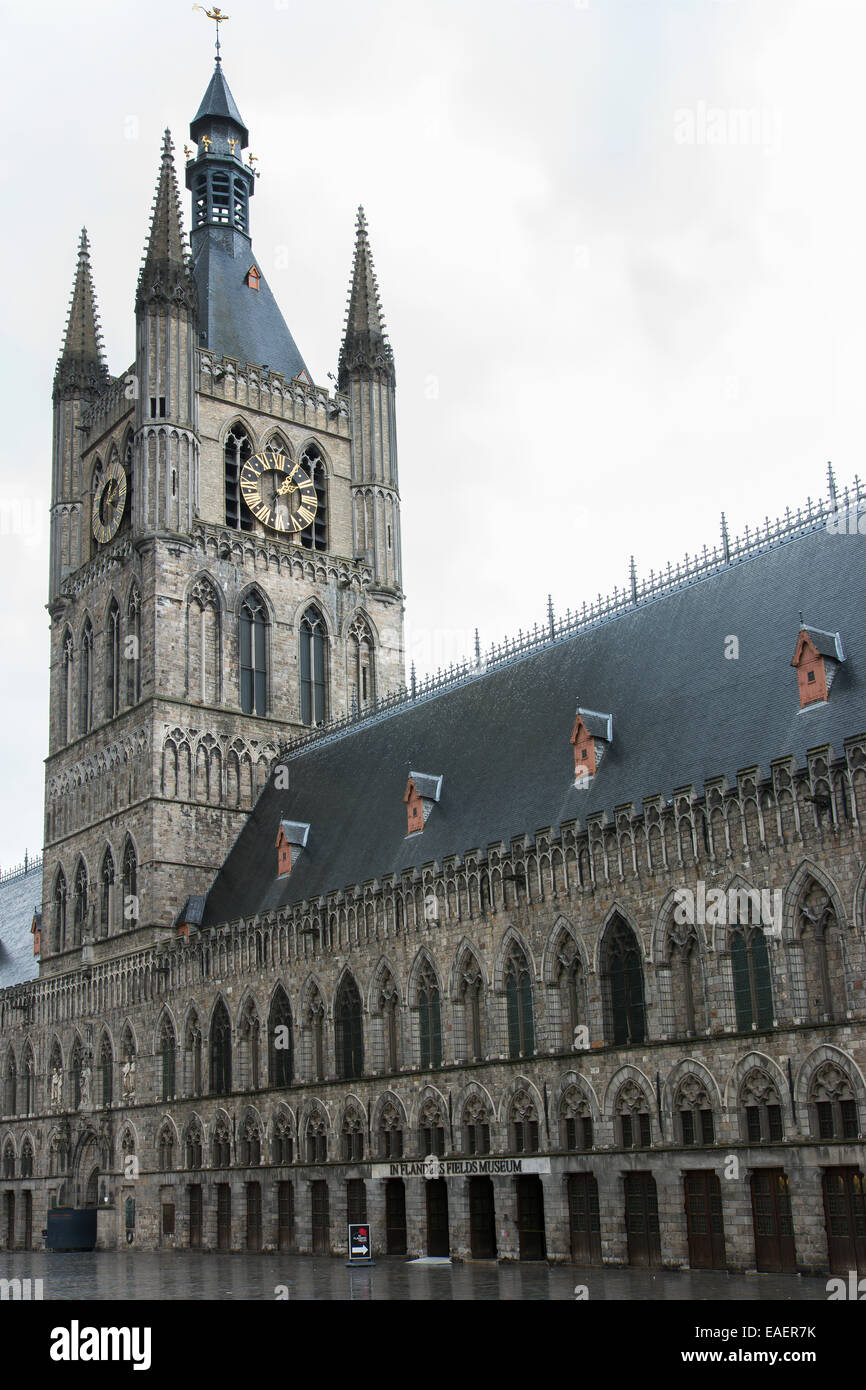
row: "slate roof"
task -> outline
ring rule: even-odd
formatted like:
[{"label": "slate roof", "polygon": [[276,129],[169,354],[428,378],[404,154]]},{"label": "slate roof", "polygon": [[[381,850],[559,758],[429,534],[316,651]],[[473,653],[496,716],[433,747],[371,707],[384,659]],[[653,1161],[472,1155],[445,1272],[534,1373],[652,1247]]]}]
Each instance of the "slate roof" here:
[{"label": "slate roof", "polygon": [[409,776],[412,780],[419,796],[423,799],[428,799],[438,802],[440,798],[443,779],[441,775],[432,775],[415,772],[410,770]]},{"label": "slate roof", "polygon": [[198,110],[190,126],[190,133],[193,140],[198,140],[203,127],[207,128],[213,119],[232,121],[242,133],[242,149],[248,145],[248,131],[243,121],[219,63],[216,67]]},{"label": "slate roof", "polygon": [[581,719],[591,737],[605,740],[610,742],[612,738],[612,715],[578,707],[577,714]]},{"label": "slate roof", "polygon": [[804,627],[803,630],[820,655],[840,662],[844,660],[844,650],[842,646],[839,632],[827,632],[814,628]]},{"label": "slate roof", "polygon": [[0,990],[37,977],[39,960],[33,955],[33,936],[31,930],[35,911],[41,911],[42,889],[42,862],[38,859],[36,864],[26,872],[0,882]]},{"label": "slate roof", "polygon": [[311,377],[264,276],[257,291],[247,287],[246,278],[253,263],[261,271],[248,238],[231,228],[218,228],[210,225],[196,230],[193,237],[194,253],[194,274],[198,292],[200,344],[220,356],[229,356],[239,361],[242,367],[249,363],[266,366],[292,380],[305,370]]},{"label": "slate roof", "polygon": [[[862,598],[866,550],[860,538],[817,530],[780,544],[516,660],[425,700],[401,706],[385,717],[289,755],[289,788],[276,789],[272,775],[209,892],[202,924],[233,920],[490,844],[616,807],[693,784],[702,793],[705,781],[758,765],[767,773],[772,760],[791,754],[802,766],[808,749],[829,744],[839,754],[845,738],[866,732],[866,606]],[[804,608],[840,633],[849,659],[839,667],[828,702],[801,711],[791,657]],[[612,716],[614,736],[596,777],[575,787],[571,737],[577,697]],[[444,776],[441,802],[422,833],[407,837],[403,798],[409,768],[437,767]],[[288,878],[278,879],[274,844],[281,817],[310,822],[307,852]],[[739,639],[738,659],[726,659],[732,634]]]}]

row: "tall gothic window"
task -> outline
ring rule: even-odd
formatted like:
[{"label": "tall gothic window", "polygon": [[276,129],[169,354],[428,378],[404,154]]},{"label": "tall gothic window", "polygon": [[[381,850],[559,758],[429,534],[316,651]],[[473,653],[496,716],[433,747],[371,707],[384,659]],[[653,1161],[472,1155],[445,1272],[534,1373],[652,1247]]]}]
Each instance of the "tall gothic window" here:
[{"label": "tall gothic window", "polygon": [[35,1086],[35,1061],[31,1044],[28,1039],[25,1048],[22,1072],[22,1109],[24,1114],[34,1113],[36,1107]]},{"label": "tall gothic window", "polygon": [[174,1029],[170,1019],[166,1016],[163,1020],[159,1036],[159,1050],[161,1066],[162,1100],[168,1100],[174,1097],[176,1092],[176,1043]]},{"label": "tall gothic window", "polygon": [[403,1123],[402,1116],[395,1103],[388,1099],[382,1110],[380,1118],[378,1135],[380,1156],[384,1158],[398,1159],[403,1157]]},{"label": "tall gothic window", "polygon": [[616,918],[607,928],[602,948],[602,986],[606,1040],[614,1044],[629,1044],[643,1042],[646,1036],[643,975],[639,944],[633,932],[620,918]]},{"label": "tall gothic window", "polygon": [[313,483],[317,498],[317,509],[314,522],[302,532],[300,537],[302,546],[324,552],[327,548],[327,494],[325,469],[321,453],[315,445],[311,444],[306,447],[299,460],[301,466],[307,473]]},{"label": "tall gothic window", "polygon": [[137,925],[139,916],[138,901],[137,857],[131,838],[127,835],[124,849],[122,865],[122,903],[123,927],[131,929]]},{"label": "tall gothic window", "polygon": [[737,1027],[742,1030],[771,1027],[773,1020],[773,1007],[769,955],[765,936],[760,927],[738,925],[732,929],[730,940],[734,990],[734,997]]},{"label": "tall gothic window", "polygon": [[832,1016],[844,996],[844,975],[840,936],[835,912],[828,894],[815,880],[809,880],[798,904],[797,921],[799,940],[802,951],[803,978],[802,985],[803,998],[802,1013],[813,1021]]},{"label": "tall gothic window", "polygon": [[694,926],[676,926],[671,927],[668,939],[668,960],[670,968],[674,1031],[677,1036],[694,1035],[698,1027],[704,1027],[703,994],[701,986],[700,959],[697,938]]},{"label": "tall gothic window", "polygon": [[463,1146],[466,1153],[473,1155],[484,1155],[490,1153],[490,1115],[487,1107],[479,1095],[474,1094],[469,1097],[463,1111]]},{"label": "tall gothic window", "polygon": [[585,991],[580,959],[574,938],[566,932],[559,941],[556,958],[556,979],[559,996],[562,1027],[562,1046],[570,1050],[575,1044],[575,1031],[579,1025],[585,1022]]},{"label": "tall gothic window", "polygon": [[420,1111],[418,1140],[420,1152],[425,1156],[432,1155],[441,1156],[445,1153],[446,1137],[444,1116],[438,1100],[430,1095],[425,1101]]},{"label": "tall gothic window", "polygon": [[100,900],[99,923],[99,936],[104,938],[111,934],[115,876],[115,867],[111,848],[107,846],[102,862],[100,874]]},{"label": "tall gothic window", "polygon": [[442,1066],[442,1049],[439,987],[435,974],[429,961],[425,961],[420,974],[418,988],[418,1011],[421,1067],[425,1069]]},{"label": "tall gothic window", "polygon": [[674,1108],[679,1120],[680,1133],[677,1137],[685,1145],[707,1145],[715,1142],[715,1125],[712,1105],[703,1083],[693,1074],[688,1074],[678,1088]]},{"label": "tall gothic window", "polygon": [[188,614],[188,692],[191,699],[207,704],[216,704],[219,698],[220,630],[220,612],[216,592],[213,585],[203,576],[194,585],[189,598]]},{"label": "tall gothic window", "polygon": [[343,1079],[361,1077],[363,1070],[362,1005],[358,988],[351,974],[346,974],[341,982],[335,1006],[336,1056],[337,1075]]},{"label": "tall gothic window", "polygon": [[126,703],[131,706],[140,702],[142,689],[141,678],[142,663],[141,640],[141,603],[138,585],[132,585],[127,605],[127,619],[123,653],[126,670]]},{"label": "tall gothic window", "polygon": [[80,1039],[76,1037],[74,1041],[70,1061],[70,1069],[72,1088],[72,1109],[78,1109],[82,1099],[82,1085],[81,1085],[83,1065],[82,1047]]},{"label": "tall gothic window", "polygon": [[266,645],[266,611],[263,601],[254,590],[248,596],[241,608],[239,622],[240,666],[240,695],[242,712],[264,716],[267,712]]},{"label": "tall gothic window", "polygon": [[80,680],[79,733],[83,735],[91,730],[93,723],[93,694],[94,672],[93,631],[89,618],[86,618],[82,633],[80,663]]},{"label": "tall gothic window", "polygon": [[326,633],[324,622],[317,610],[311,607],[303,617],[300,630],[300,672],[301,722],[307,725],[319,724],[326,719]]},{"label": "tall gothic window", "polygon": [[324,1115],[318,1111],[314,1111],[309,1117],[306,1128],[307,1154],[307,1162],[312,1163],[322,1163],[327,1161],[327,1125]]},{"label": "tall gothic window", "polygon": [[538,1152],[539,1146],[539,1124],[537,1107],[527,1091],[519,1090],[514,1097],[510,1107],[509,1122],[512,1149],[518,1153]]},{"label": "tall gothic window", "polygon": [[505,967],[504,978],[506,1001],[509,1057],[531,1056],[535,1050],[532,988],[530,968],[525,953],[516,942],[511,945]]},{"label": "tall gothic window", "polygon": [[310,999],[307,1011],[307,1025],[310,1033],[311,1049],[311,1066],[312,1080],[324,1080],[324,1024],[325,1012],[323,1000],[316,990]]},{"label": "tall gothic window", "polygon": [[107,615],[105,638],[106,717],[110,719],[115,718],[120,711],[121,669],[121,621],[120,610],[116,600],[112,599]]},{"label": "tall gothic window", "polygon": [[238,1054],[239,1066],[239,1083],[242,1088],[256,1089],[260,1086],[259,1067],[260,1025],[258,1013],[254,1001],[250,998],[245,1006],[239,1022]]},{"label": "tall gothic window", "polygon": [[113,1100],[113,1051],[110,1038],[107,1032],[102,1034],[99,1055],[100,1103],[102,1107],[110,1107]]},{"label": "tall gothic window", "polygon": [[473,955],[467,954],[462,966],[459,987],[459,996],[464,1009],[464,1043],[467,1060],[481,1060],[483,1053],[482,1018],[483,978],[477,961]]},{"label": "tall gothic window", "polygon": [[783,1115],[779,1094],[774,1081],[763,1069],[756,1067],[748,1072],[741,1085],[739,1096],[739,1105],[741,1117],[741,1137],[750,1143],[773,1143],[782,1142],[784,1135]]},{"label": "tall gothic window", "polygon": [[270,1007],[268,1022],[268,1080],[270,1085],[281,1087],[290,1085],[293,1077],[293,1040],[291,1011],[288,998],[282,986],[278,985]]},{"label": "tall gothic window", "polygon": [[201,1126],[197,1120],[193,1120],[187,1129],[185,1144],[185,1160],[186,1168],[192,1170],[201,1170],[203,1157],[203,1147]]},{"label": "tall gothic window", "polygon": [[364,1155],[364,1120],[362,1115],[356,1107],[349,1105],[346,1110],[343,1120],[341,1136],[342,1159],[347,1162],[362,1162]]},{"label": "tall gothic window", "polygon": [[210,1036],[210,1093],[215,1094],[231,1092],[231,1026],[227,1010],[223,1000],[219,999],[212,1014]]},{"label": "tall gothic window", "polygon": [[59,952],[65,949],[66,943],[67,886],[65,876],[61,868],[57,874],[54,893],[55,933],[55,950]]},{"label": "tall gothic window", "polygon": [[291,1164],[293,1160],[293,1131],[290,1116],[284,1111],[280,1111],[274,1120],[272,1145],[271,1152],[272,1162],[281,1165]]},{"label": "tall gothic window", "polygon": [[252,515],[241,499],[239,479],[242,466],[252,456],[253,450],[252,445],[246,433],[241,426],[235,425],[226,438],[224,454],[225,472],[225,515],[227,527],[251,532],[254,528],[254,521]]},{"label": "tall gothic window", "polygon": [[379,1007],[382,1021],[383,1043],[383,1070],[387,1073],[396,1071],[398,1067],[398,1035],[399,1001],[396,983],[388,970],[383,976],[379,991]]},{"label": "tall gothic window", "polygon": [[73,701],[74,651],[74,639],[68,626],[64,634],[62,660],[63,658],[61,701],[61,735],[64,743],[68,743],[73,736]]},{"label": "tall gothic window", "polygon": [[14,1051],[10,1048],[7,1061],[5,1080],[3,1111],[8,1115],[15,1115],[17,1111],[17,1066]]},{"label": "tall gothic window", "polygon": [[358,617],[352,623],[348,633],[346,650],[347,658],[348,689],[350,709],[362,710],[375,701],[375,673],[373,640],[368,627],[362,618]]},{"label": "tall gothic window", "polygon": [[74,887],[73,910],[73,946],[81,945],[87,921],[88,907],[88,878],[86,866],[83,859],[79,859],[76,869],[73,883]]},{"label": "tall gothic window", "polygon": [[193,1011],[188,1020],[184,1040],[185,1070],[185,1091],[187,1095],[197,1096],[202,1094],[202,1034],[197,1014]]}]

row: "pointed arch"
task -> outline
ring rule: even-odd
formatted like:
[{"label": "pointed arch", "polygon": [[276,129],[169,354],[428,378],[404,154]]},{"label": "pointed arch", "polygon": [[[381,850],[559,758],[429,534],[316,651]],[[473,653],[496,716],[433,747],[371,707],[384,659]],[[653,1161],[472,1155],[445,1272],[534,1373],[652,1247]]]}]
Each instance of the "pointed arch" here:
[{"label": "pointed arch", "polygon": [[115,898],[115,866],[113,854],[110,845],[106,845],[101,862],[99,874],[99,882],[100,900],[98,922],[98,934],[101,938],[105,938],[112,934],[114,920]]},{"label": "pointed arch", "polygon": [[106,612],[105,623],[105,645],[104,660],[105,690],[105,714],[107,719],[114,719],[121,711],[122,688],[121,678],[122,668],[122,623],[120,607],[116,598],[112,595]]},{"label": "pointed arch", "polygon": [[79,642],[79,735],[85,735],[92,730],[94,718],[94,683],[95,679],[94,636],[93,626],[89,615],[84,616]]},{"label": "pointed arch", "polygon": [[258,1008],[252,993],[248,992],[241,1005],[238,1017],[237,1033],[238,1037],[238,1080],[240,1089],[258,1089],[260,1084],[260,1054],[261,1028]]},{"label": "pointed arch", "polygon": [[75,646],[73,635],[68,624],[63,633],[61,652],[62,667],[61,684],[60,723],[60,737],[63,744],[69,743],[73,737],[74,681],[74,668]]},{"label": "pointed arch", "polygon": [[438,974],[429,952],[423,948],[417,955],[410,972],[410,987],[417,1019],[419,1064],[423,1070],[441,1067],[443,1058],[442,1047],[441,992]]},{"label": "pointed arch", "polygon": [[359,1077],[363,1075],[363,1009],[361,997],[354,975],[346,968],[336,990],[334,1010],[336,1062],[336,1075],[343,1079]]},{"label": "pointed arch", "polygon": [[535,1055],[535,1028],[533,986],[533,972],[529,954],[518,934],[511,928],[504,939],[501,954],[502,991],[505,999],[506,1034],[508,1055],[513,1058]]},{"label": "pointed arch", "polygon": [[238,607],[239,699],[243,713],[263,716],[268,713],[270,611],[263,592],[254,584],[246,590],[240,598]]},{"label": "pointed arch", "polygon": [[83,856],[79,856],[75,869],[73,880],[73,907],[72,940],[73,946],[78,946],[82,944],[88,924],[89,898],[89,877],[86,863]]},{"label": "pointed arch", "polygon": [[201,571],[194,579],[188,589],[186,598],[187,652],[186,694],[192,700],[207,705],[222,704],[222,642],[224,608],[219,585],[207,571]]},{"label": "pointed arch", "polygon": [[328,549],[328,470],[324,449],[318,441],[308,441],[299,449],[298,461],[311,480],[316,493],[317,505],[316,514],[312,523],[300,533],[301,544],[305,549],[323,552]]},{"label": "pointed arch", "polygon": [[284,1087],[292,1084],[294,1073],[294,1045],[292,1013],[288,996],[281,983],[277,983],[272,995],[268,1018],[268,1082],[271,1087]]},{"label": "pointed arch", "polygon": [[54,921],[54,948],[57,953],[66,949],[67,923],[67,887],[66,878],[61,865],[56,871],[53,895]]},{"label": "pointed arch", "polygon": [[647,1036],[642,953],[639,939],[633,929],[617,910],[609,916],[599,944],[599,963],[601,980],[605,1041],[617,1045],[628,1045],[645,1042]]},{"label": "pointed arch", "polygon": [[177,1094],[177,1042],[175,1026],[169,1010],[166,1006],[162,1012],[157,1027],[155,1051],[158,1059],[160,1087],[160,1097],[164,1102],[173,1099]]},{"label": "pointed arch", "polygon": [[345,645],[346,661],[346,691],[350,710],[362,711],[375,703],[377,696],[376,663],[376,644],[372,622],[362,609],[357,609],[346,625]]},{"label": "pointed arch", "polygon": [[551,1046],[571,1050],[576,1044],[576,1030],[581,1026],[586,1026],[588,1019],[586,975],[586,965],[582,948],[572,925],[565,917],[559,917],[548,937],[542,964],[543,977],[550,988],[548,996],[551,1006]]},{"label": "pointed arch", "polygon": [[241,420],[236,418],[227,428],[223,438],[225,523],[228,528],[251,533],[255,529],[253,516],[242,499],[240,485],[240,473],[243,466],[255,451],[253,431]]},{"label": "pointed arch", "polygon": [[130,929],[138,925],[139,913],[138,856],[131,834],[127,832],[124,841],[121,878],[121,902],[122,928]]},{"label": "pointed arch", "polygon": [[203,1091],[202,1041],[202,1030],[198,1012],[194,1005],[190,1005],[184,1025],[184,1095],[194,1097],[201,1096]]},{"label": "pointed arch", "polygon": [[133,580],[129,592],[126,608],[126,630],[123,655],[126,668],[126,702],[129,707],[136,705],[142,698],[142,664],[141,595],[137,581]]},{"label": "pointed arch", "polygon": [[305,726],[323,724],[328,719],[329,703],[329,645],[327,623],[319,604],[310,603],[305,610],[299,624],[299,668],[300,720]]},{"label": "pointed arch", "polygon": [[487,1008],[488,982],[483,961],[471,942],[465,937],[457,949],[452,977],[452,999],[456,999],[455,1018],[455,1028],[462,1014],[462,1060],[479,1061],[485,1056],[487,1033]]},{"label": "pointed arch", "polygon": [[222,995],[218,995],[211,1014],[209,1028],[209,1052],[210,1064],[209,1089],[211,1094],[222,1094],[232,1091],[232,1033],[229,1013]]}]

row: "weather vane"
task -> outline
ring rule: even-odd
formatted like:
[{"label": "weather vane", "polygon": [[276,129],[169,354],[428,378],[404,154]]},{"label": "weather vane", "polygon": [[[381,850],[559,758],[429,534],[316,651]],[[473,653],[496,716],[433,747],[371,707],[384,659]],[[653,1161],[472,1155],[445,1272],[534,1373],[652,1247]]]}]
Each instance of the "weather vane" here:
[{"label": "weather vane", "polygon": [[219,33],[219,25],[231,17],[223,13],[219,7],[215,6],[209,10],[198,4],[193,4],[193,10],[201,10],[207,17],[215,22],[216,28],[216,60],[217,64],[221,63]]}]

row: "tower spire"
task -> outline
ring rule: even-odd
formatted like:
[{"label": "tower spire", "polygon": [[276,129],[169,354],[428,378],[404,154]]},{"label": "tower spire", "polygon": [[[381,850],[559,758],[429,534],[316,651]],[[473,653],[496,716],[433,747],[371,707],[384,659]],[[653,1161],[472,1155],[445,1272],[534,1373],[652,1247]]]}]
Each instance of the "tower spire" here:
[{"label": "tower spire", "polygon": [[167,128],[164,133],[160,170],[153,206],[149,238],[137,287],[136,302],[137,310],[152,300],[173,301],[194,309],[196,305],[196,291],[183,234],[179,197],[173,157],[173,146],[170,133]]},{"label": "tower spire", "polygon": [[350,373],[358,368],[381,371],[394,385],[395,373],[393,353],[387,337],[369,240],[364,208],[358,208],[352,285],[349,298],[345,331],[339,362],[339,390],[346,391]]},{"label": "tower spire", "polygon": [[89,242],[86,228],[82,228],[79,241],[77,268],[70,304],[64,341],[55,374],[55,390],[93,391],[102,387],[108,378],[91,270]]}]

